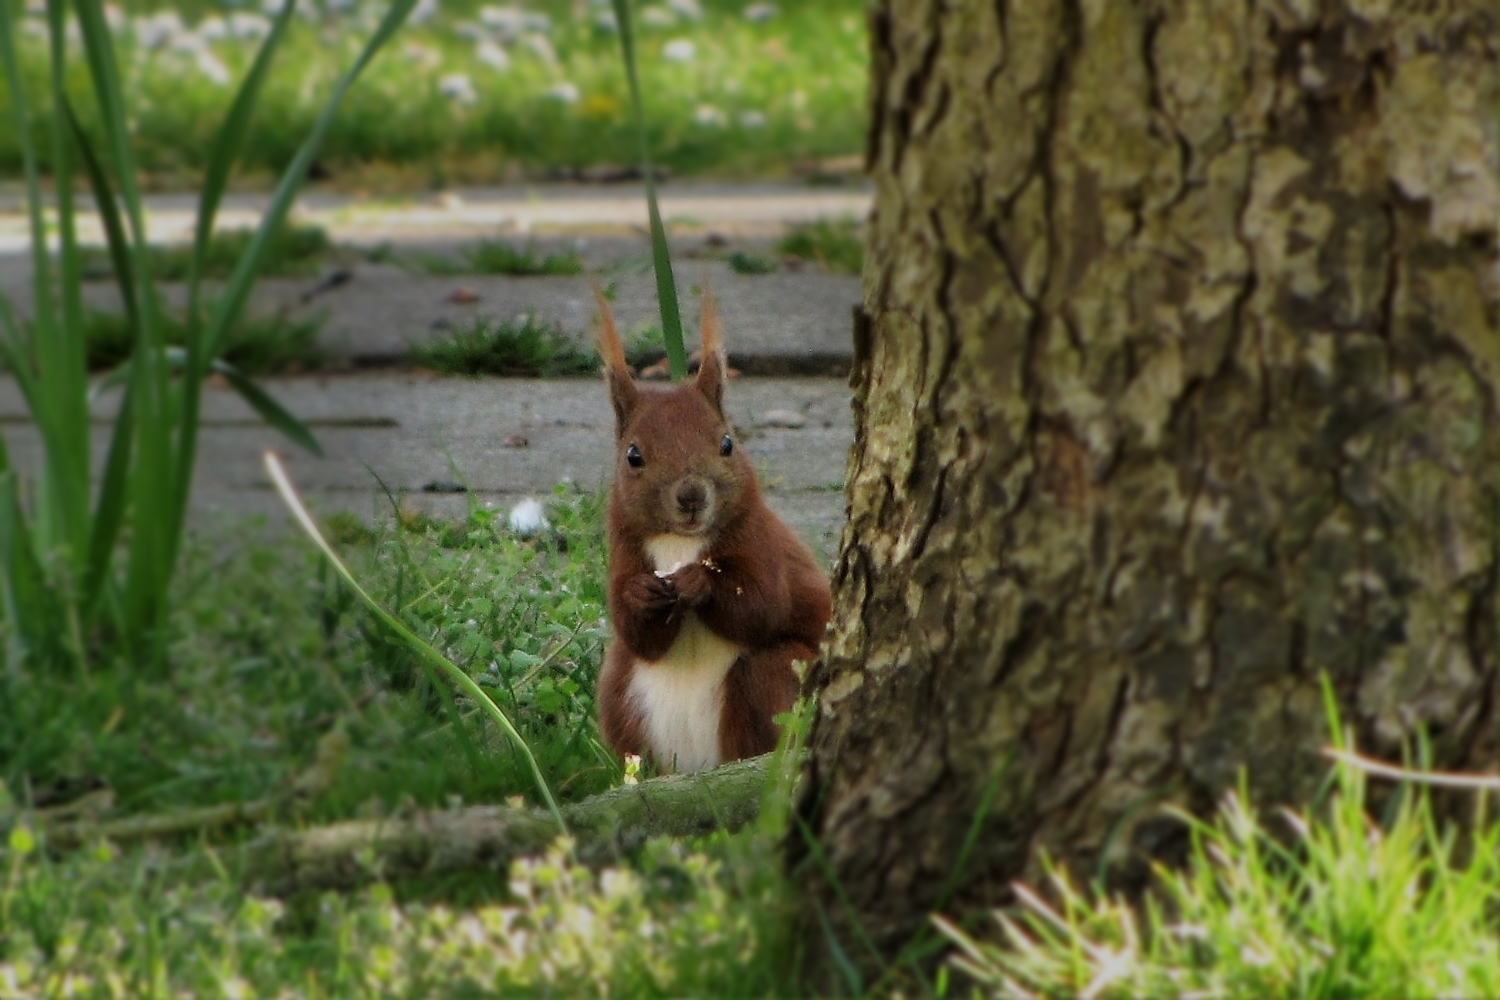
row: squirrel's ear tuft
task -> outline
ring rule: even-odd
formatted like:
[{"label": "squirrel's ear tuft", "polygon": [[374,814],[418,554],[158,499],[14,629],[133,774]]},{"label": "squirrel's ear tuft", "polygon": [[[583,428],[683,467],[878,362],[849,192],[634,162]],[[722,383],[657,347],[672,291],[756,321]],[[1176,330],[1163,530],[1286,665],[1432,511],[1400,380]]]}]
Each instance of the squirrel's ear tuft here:
[{"label": "squirrel's ear tuft", "polygon": [[725,382],[727,375],[727,359],[722,342],[715,301],[706,290],[703,296],[701,310],[701,363],[696,378],[697,387],[721,415]]},{"label": "squirrel's ear tuft", "polygon": [[604,372],[617,420],[617,435],[623,432],[629,417],[637,402],[638,392],[633,375],[625,359],[623,344],[607,302],[599,285],[595,282],[593,288],[600,313],[600,328],[598,336],[598,349],[604,364]]}]

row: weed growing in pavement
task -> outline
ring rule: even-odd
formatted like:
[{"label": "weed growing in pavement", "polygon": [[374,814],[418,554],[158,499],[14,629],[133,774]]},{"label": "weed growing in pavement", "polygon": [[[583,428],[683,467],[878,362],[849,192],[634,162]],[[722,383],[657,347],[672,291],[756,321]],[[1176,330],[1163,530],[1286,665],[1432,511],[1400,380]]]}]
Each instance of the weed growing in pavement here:
[{"label": "weed growing in pavement", "polygon": [[[323,324],[322,316],[294,319],[274,314],[244,319],[231,330],[226,340],[221,357],[248,375],[257,376],[294,372],[316,368],[324,361],[324,355],[317,342],[317,335]],[[128,317],[122,314],[90,311],[85,314],[84,323],[88,368],[95,371],[112,368],[128,359],[133,348],[134,336]],[[168,313],[161,317],[165,344],[182,347],[187,341],[189,327],[182,315]]]},{"label": "weed growing in pavement", "polygon": [[522,249],[502,240],[485,240],[475,247],[462,248],[456,256],[420,251],[413,251],[393,256],[394,261],[405,270],[437,275],[492,275],[537,276],[578,275],[584,272],[583,262],[577,253],[571,250],[539,255],[530,244]]},{"label": "weed growing in pavement", "polygon": [[851,218],[834,220],[824,219],[794,226],[777,244],[778,252],[814,262],[830,273],[859,275],[863,266],[864,242],[859,223]]},{"label": "weed growing in pavement", "polygon": [[[319,226],[283,222],[270,232],[265,249],[265,258],[261,273],[265,277],[298,277],[318,274],[322,261],[333,248],[326,231]],[[248,229],[235,228],[215,232],[206,246],[201,267],[201,277],[210,280],[227,279],[248,248],[254,232]],[[186,282],[191,276],[194,249],[189,245],[152,246],[148,249],[150,272],[156,280],[167,282]],[[83,248],[81,255],[84,280],[97,280],[113,277],[113,265],[109,253],[103,248]]]},{"label": "weed growing in pavement", "polygon": [[434,342],[410,345],[412,361],[422,367],[447,374],[534,377],[596,374],[599,368],[597,357],[590,351],[580,350],[574,342],[555,328],[537,321],[533,316],[525,315],[512,322],[501,322],[480,318]]},{"label": "weed growing in pavement", "polygon": [[773,273],[778,270],[778,264],[773,258],[750,251],[743,251],[737,250],[729,253],[726,259],[731,270],[736,274],[755,275]]}]

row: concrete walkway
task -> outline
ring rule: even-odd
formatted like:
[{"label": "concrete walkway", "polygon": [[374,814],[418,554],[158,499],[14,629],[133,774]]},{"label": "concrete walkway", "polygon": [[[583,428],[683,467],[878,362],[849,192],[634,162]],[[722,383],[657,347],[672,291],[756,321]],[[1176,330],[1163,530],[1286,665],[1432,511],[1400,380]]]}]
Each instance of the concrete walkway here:
[{"label": "concrete walkway", "polygon": [[[322,511],[345,510],[367,517],[389,516],[389,507],[376,477],[415,507],[457,515],[471,499],[505,508],[526,497],[545,497],[559,481],[590,489],[605,485],[611,461],[612,416],[599,380],[464,379],[387,368],[265,380],[268,390],[312,426],[327,454],[322,460],[302,453],[260,422],[233,392],[207,389],[194,497],[194,522],[204,529],[258,513],[282,525],[286,518],[260,467],[260,453],[269,446],[281,453],[304,495]],[[858,279],[807,271],[758,276],[736,275],[720,262],[693,258],[710,233],[754,245],[768,242],[786,222],[865,212],[865,194],[762,185],[752,188],[706,187],[664,191],[664,213],[694,216],[673,229],[678,278],[690,324],[697,317],[690,287],[708,283],[720,301],[732,362],[748,370],[805,375],[737,378],[727,399],[742,445],[760,471],[770,504],[829,559],[843,521],[844,460],[852,438],[846,381],[825,374],[848,367],[851,308],[859,297]],[[305,216],[329,226],[338,242],[364,246],[397,239],[405,245],[448,251],[484,236],[528,231],[540,246],[566,242],[617,286],[616,313],[626,327],[656,318],[643,206],[636,191],[567,188],[535,192],[489,192],[375,210],[350,199],[313,199]],[[296,305],[319,281],[266,281],[257,292],[257,307],[324,312],[324,347],[354,366],[382,365],[397,360],[410,344],[482,315],[506,318],[528,311],[571,332],[586,330],[595,312],[587,278],[441,277],[409,274],[389,265],[354,262],[340,285]],[[40,446],[13,384],[0,379],[0,423],[19,467],[35,466]],[[14,252],[0,256],[0,288],[24,312],[29,306],[29,264]],[[167,236],[192,223],[187,199],[153,199],[151,229]],[[96,462],[107,443],[110,400],[100,403],[94,437]],[[24,217],[6,215],[0,202],[0,247]],[[106,306],[113,291],[103,283],[90,289],[90,299]],[[459,285],[478,298],[468,304],[451,301]],[[253,199],[236,199],[232,212],[254,213]],[[455,484],[465,485],[470,494],[446,492]]]}]

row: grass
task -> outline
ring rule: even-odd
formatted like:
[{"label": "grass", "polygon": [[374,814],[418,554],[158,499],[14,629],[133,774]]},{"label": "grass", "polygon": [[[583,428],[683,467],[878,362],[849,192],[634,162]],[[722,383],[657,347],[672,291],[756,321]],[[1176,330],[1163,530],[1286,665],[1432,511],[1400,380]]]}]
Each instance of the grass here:
[{"label": "grass", "polygon": [[[550,17],[548,28],[514,36],[482,22],[479,0],[455,0],[404,32],[392,57],[374,65],[333,126],[317,158],[318,174],[345,189],[409,190],[577,173],[591,167],[637,164],[638,144],[613,31],[598,25],[608,8],[566,0],[530,0],[524,9]],[[664,2],[636,5],[641,80],[653,158],[677,174],[760,175],[810,169],[818,161],[862,150],[868,57],[863,0],[780,0],[777,15],[759,23],[744,17],[745,0],[702,0],[702,21],[670,15]],[[122,71],[140,168],[149,187],[179,189],[201,178],[213,129],[228,107],[233,88],[250,64],[254,39],[197,40],[206,58],[168,40],[152,48],[121,31]],[[286,163],[315,117],[329,80],[355,55],[353,39],[369,32],[377,5],[362,0],[347,14],[295,18],[286,37],[280,71],[269,79],[250,131],[240,183],[263,184]],[[201,39],[204,21],[254,10],[188,2],[177,6],[190,33]],[[22,26],[20,69],[29,82],[45,77],[43,47]],[[0,126],[0,170],[13,175],[19,164],[18,140],[8,124]],[[220,64],[228,83],[215,82],[205,65]],[[488,63],[498,48],[510,65],[501,71]],[[81,80],[68,80],[76,98],[84,92]],[[152,13],[132,6],[132,16]]]},{"label": "grass", "polygon": [[750,251],[737,250],[729,253],[726,259],[729,266],[735,274],[756,275],[773,273],[778,270],[778,263],[770,257]]},{"label": "grass", "polygon": [[954,963],[990,996],[1134,998],[1423,998],[1500,996],[1500,822],[1481,819],[1471,837],[1436,819],[1427,793],[1409,788],[1398,796],[1394,814],[1381,823],[1366,810],[1366,778],[1347,763],[1335,767],[1336,791],[1322,808],[1263,819],[1254,812],[1245,789],[1226,797],[1211,823],[1183,817],[1193,833],[1190,861],[1181,871],[1157,867],[1155,889],[1140,906],[1080,888],[1054,868],[1046,895],[1018,886],[1021,903],[1013,912],[996,914],[1000,934],[983,941],[945,921],[939,926],[961,950]]},{"label": "grass", "polygon": [[[253,527],[189,547],[173,595],[170,675],[151,679],[99,662],[86,677],[0,673],[0,778],[0,832],[12,846],[0,864],[0,988],[19,995],[481,996],[799,996],[787,916],[794,889],[781,880],[774,825],[705,841],[652,844],[638,861],[598,873],[573,866],[563,845],[506,873],[377,885],[354,893],[272,899],[219,880],[165,887],[142,875],[148,853],[102,844],[59,858],[44,853],[15,810],[15,799],[51,805],[106,791],[117,814],[153,813],[267,796],[306,767],[325,733],[346,733],[350,751],[330,790],[290,819],[305,826],[422,807],[536,798],[524,765],[466,699],[448,697],[402,646],[356,603],[302,540],[257,541]],[[1244,793],[1229,797],[1213,822],[1193,824],[1194,848],[1186,869],[1158,871],[1156,889],[1139,905],[1099,895],[1062,879],[1003,915],[1000,933],[944,925],[960,966],[980,996],[1351,997],[1495,996],[1500,979],[1500,827],[1482,821],[1473,840],[1439,821],[1421,794],[1408,794],[1381,821],[1371,817],[1362,774],[1340,765],[1333,796],[1301,816],[1257,818]],[[619,783],[621,771],[598,744],[592,697],[606,635],[601,496],[560,491],[547,503],[553,531],[535,539],[511,535],[498,512],[476,505],[457,523],[408,512],[375,527],[344,513],[323,519],[360,579],[410,629],[442,650],[514,718],[560,798],[573,801]]]},{"label": "grass", "polygon": [[863,266],[864,243],[858,222],[851,218],[835,220],[825,219],[794,226],[776,245],[780,253],[815,262],[830,273],[859,275]]},{"label": "grass", "polygon": [[[317,101],[321,109],[277,168],[283,171],[257,230],[243,245],[210,313],[203,312],[201,285],[221,198],[246,146],[246,131],[294,9],[285,5],[252,55],[242,80],[201,138],[202,175],[190,261],[183,348],[168,344],[163,302],[150,268],[157,254],[147,244],[137,146],[140,122],[126,107],[137,92],[123,81],[109,11],[97,0],[48,0],[38,11],[45,24],[13,13],[10,0],[0,0],[0,56],[9,100],[5,110],[27,195],[34,315],[22,322],[0,296],[0,359],[15,383],[42,442],[40,459],[18,470],[0,446],[0,629],[8,672],[87,672],[100,656],[118,656],[142,671],[165,668],[169,591],[180,551],[195,463],[202,385],[211,373],[222,377],[259,415],[305,449],[321,453],[308,429],[221,356],[250,296],[253,284],[345,94],[418,0],[394,0],[359,46],[349,67]],[[133,342],[129,360],[110,376],[123,390],[102,461],[94,462],[88,341],[76,199],[81,188],[92,195]],[[42,163],[54,174],[50,194],[41,184]],[[56,239],[56,258],[49,247],[49,228]]]},{"label": "grass", "polygon": [[[279,315],[243,318],[228,334],[221,357],[248,375],[255,376],[302,371],[316,368],[324,362],[324,355],[317,342],[317,335],[323,323],[322,318],[292,319]],[[113,368],[130,358],[135,337],[128,315],[90,310],[83,319],[88,369],[95,371]],[[162,320],[164,341],[170,346],[184,346],[188,336],[188,324],[180,314],[164,314]]]},{"label": "grass", "polygon": [[575,251],[570,250],[543,255],[536,252],[532,246],[521,248],[500,240],[482,240],[478,246],[461,248],[458,257],[429,252],[415,251],[397,255],[392,258],[406,270],[436,275],[463,275],[467,274],[529,276],[579,275],[585,272],[582,260]]},{"label": "grass", "polygon": [[[299,277],[317,274],[323,259],[333,248],[326,231],[318,226],[284,221],[269,232],[261,275],[269,277]],[[248,248],[254,234],[253,230],[236,228],[216,231],[206,245],[201,274],[204,279],[223,280],[228,278]],[[151,246],[148,251],[150,272],[154,279],[165,282],[180,282],[189,280],[194,252],[191,245]],[[114,271],[109,253],[103,248],[85,248],[81,256],[84,280],[98,280],[113,277]]]},{"label": "grass", "polygon": [[428,344],[413,344],[410,349],[412,360],[421,367],[448,374],[535,377],[597,374],[599,367],[598,359],[592,352],[579,350],[575,343],[553,327],[539,322],[533,316],[525,315],[512,322],[501,322],[478,318],[441,340]]},{"label": "grass", "polygon": [[[656,843],[636,866],[598,873],[572,866],[563,847],[504,874],[375,887],[358,893],[283,900],[247,895],[226,881],[165,888],[139,876],[144,857],[104,845],[55,860],[35,848],[29,829],[0,794],[0,831],[9,826],[10,853],[0,857],[0,992],[104,995],[124,984],[129,993],[341,996],[522,994],[570,996],[787,995],[785,941],[775,929],[783,892],[770,835],[753,831],[696,845]],[[296,817],[305,823],[535,795],[525,766],[465,699],[453,700],[350,596],[301,541],[255,542],[253,530],[189,549],[174,597],[171,681],[142,678],[101,663],[84,684],[57,675],[0,673],[0,774],[16,799],[69,800],[88,788],[107,790],[117,814],[156,812],[262,797],[305,768],[321,736],[338,728],[351,747],[333,788]],[[472,677],[514,719],[560,798],[573,801],[620,783],[620,768],[598,743],[592,696],[604,641],[602,497],[560,492],[548,504],[553,530],[543,539],[515,538],[492,511],[476,506],[458,526],[407,515],[374,530],[347,515],[327,519],[353,568],[377,598]]]}]

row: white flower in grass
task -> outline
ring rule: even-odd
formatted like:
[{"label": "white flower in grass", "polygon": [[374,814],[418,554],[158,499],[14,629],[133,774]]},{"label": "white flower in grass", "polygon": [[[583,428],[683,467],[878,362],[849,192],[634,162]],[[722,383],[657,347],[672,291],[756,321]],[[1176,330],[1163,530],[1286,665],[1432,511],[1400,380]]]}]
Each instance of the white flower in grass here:
[{"label": "white flower in grass", "polygon": [[261,7],[264,14],[268,17],[274,17],[281,13],[288,0],[262,0]]},{"label": "white flower in grass", "polygon": [[175,11],[167,10],[148,16],[135,18],[133,27],[136,38],[141,45],[152,48],[162,46],[185,31],[180,15]]},{"label": "white flower in grass", "polygon": [[659,28],[672,26],[677,22],[672,13],[662,7],[653,5],[641,8],[638,19],[642,27]]},{"label": "white flower in grass", "polygon": [[356,8],[358,4],[358,0],[323,0],[323,5],[326,11],[333,14],[340,15],[348,13]]},{"label": "white flower in grass", "polygon": [[453,31],[459,38],[476,43],[490,39],[489,31],[481,25],[471,21],[461,21],[453,26]]},{"label": "white flower in grass", "polygon": [[125,28],[127,21],[125,14],[116,4],[106,2],[103,6],[103,13],[106,24],[111,31],[120,32]]},{"label": "white flower in grass", "polygon": [[618,24],[616,16],[612,10],[605,10],[598,13],[595,17],[593,22],[596,28],[608,32],[614,32],[618,30]]},{"label": "white flower in grass", "polygon": [[222,61],[206,48],[197,52],[195,56],[195,62],[200,72],[218,86],[227,86],[231,78],[230,72]]},{"label": "white flower in grass", "polygon": [[443,76],[438,81],[438,87],[440,94],[460,104],[471,105],[477,101],[477,95],[473,87],[471,79],[467,74],[458,73]]},{"label": "white flower in grass", "polygon": [[24,11],[27,16],[38,18],[45,18],[47,11],[46,0],[26,0]]},{"label": "white flower in grass", "polygon": [[439,54],[428,46],[415,42],[408,42],[403,49],[403,55],[410,61],[424,67],[430,68],[439,65],[441,61]]},{"label": "white flower in grass", "polygon": [[260,15],[247,12],[235,12],[230,15],[228,22],[230,32],[235,38],[246,40],[262,38],[269,34],[270,28],[270,20]]},{"label": "white flower in grass", "polygon": [[764,127],[767,122],[766,116],[763,112],[756,110],[750,110],[739,113],[738,122],[742,128],[751,129],[756,129]]},{"label": "white flower in grass", "polygon": [[419,24],[429,21],[439,10],[438,0],[419,0],[408,18],[408,23]]},{"label": "white flower in grass", "polygon": [[475,55],[480,62],[493,69],[502,72],[508,70],[511,65],[511,59],[504,49],[494,42],[489,40],[483,40],[476,46]]},{"label": "white flower in grass", "polygon": [[575,103],[580,99],[581,93],[577,85],[570,82],[565,81],[553,85],[546,93],[548,97],[569,104]]},{"label": "white flower in grass", "polygon": [[703,126],[714,127],[725,125],[726,119],[725,113],[720,109],[711,105],[701,105],[696,108],[693,118],[696,123]]},{"label": "white flower in grass", "polygon": [[768,21],[777,15],[778,9],[774,4],[761,2],[748,5],[743,11],[743,16],[753,23],[762,23]]},{"label": "white flower in grass", "polygon": [[172,36],[168,41],[167,46],[168,50],[175,54],[186,55],[194,55],[207,49],[207,43],[195,33],[189,32]]},{"label": "white flower in grass", "polygon": [[679,16],[686,20],[697,21],[702,20],[703,12],[700,0],[668,0],[668,7]]},{"label": "white flower in grass", "polygon": [[212,15],[203,19],[196,28],[197,35],[206,42],[213,43],[222,41],[230,37],[230,29],[224,18],[218,15]]},{"label": "white flower in grass", "polygon": [[683,63],[692,61],[696,54],[696,47],[693,41],[685,38],[678,38],[670,41],[662,48],[662,57],[669,61]]},{"label": "white flower in grass", "polygon": [[555,67],[558,63],[557,55],[549,39],[544,35],[536,33],[528,33],[523,40],[525,46],[535,54],[539,60],[549,67]]},{"label": "white flower in grass", "polygon": [[535,18],[518,7],[496,7],[494,3],[478,8],[478,22],[493,31],[497,31],[503,37],[517,38],[525,31],[546,30],[553,25],[546,17],[540,28],[535,27]]}]

